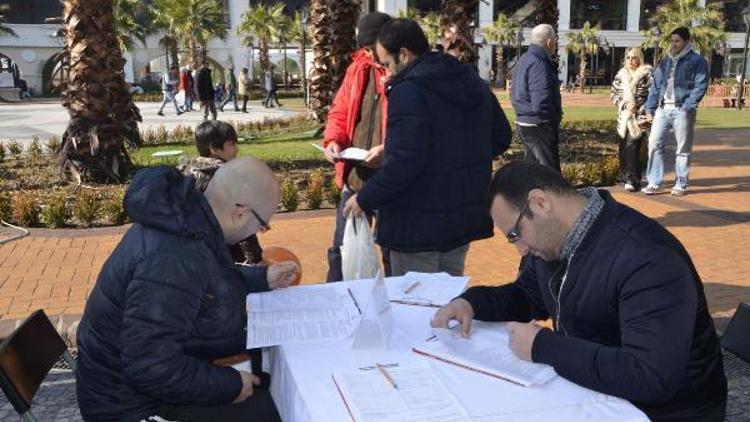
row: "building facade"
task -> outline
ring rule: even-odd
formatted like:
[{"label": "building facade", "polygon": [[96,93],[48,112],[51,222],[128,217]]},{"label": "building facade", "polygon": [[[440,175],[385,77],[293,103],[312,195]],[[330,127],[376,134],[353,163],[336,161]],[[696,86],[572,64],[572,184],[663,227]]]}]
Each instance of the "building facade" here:
[{"label": "building facade", "polygon": [[[593,58],[591,68],[595,83],[607,83],[621,65],[625,48],[641,45],[643,38],[641,31],[650,29],[648,19],[664,0],[558,0],[560,41],[560,81],[567,81],[576,70],[575,58],[565,52],[567,33],[581,28],[586,21],[600,25],[602,38],[609,45]],[[45,93],[53,73],[51,58],[62,48],[62,41],[55,36],[58,26],[45,23],[46,18],[62,15],[62,7],[59,0],[3,0],[12,7],[8,17],[9,25],[19,37],[0,36],[0,60],[11,60],[17,65],[35,95]],[[249,0],[222,0],[226,12],[229,37],[226,41],[214,40],[208,44],[209,57],[216,67],[222,68],[232,64],[237,68],[247,67],[251,70],[256,59],[253,49],[242,45],[240,38],[236,34],[236,28],[249,4]],[[728,33],[726,54],[722,55],[712,54],[712,76],[732,76],[739,72],[744,36],[744,24],[739,14],[742,4],[742,0],[700,0],[703,4],[717,2],[723,5]],[[145,46],[137,45],[134,51],[125,53],[128,61],[125,71],[127,80],[138,82],[146,71],[159,72],[165,67],[165,51],[159,45],[159,36],[151,36]],[[534,0],[480,0],[477,27],[489,25],[499,13],[504,13],[522,22],[533,22]],[[362,13],[376,10],[395,15],[401,10],[410,7],[423,11],[439,10],[441,0],[364,0]],[[486,44],[479,30],[475,41],[479,46],[479,71],[483,78],[489,79],[493,65],[493,46]],[[528,45],[530,28],[524,28],[521,45]],[[291,10],[300,6],[302,0],[285,0]],[[512,58],[516,56],[514,48],[510,48],[506,57]],[[289,49],[289,58],[296,59],[296,50]],[[653,52],[646,51],[647,61],[653,57]],[[282,56],[278,52],[272,56],[278,60]]]}]

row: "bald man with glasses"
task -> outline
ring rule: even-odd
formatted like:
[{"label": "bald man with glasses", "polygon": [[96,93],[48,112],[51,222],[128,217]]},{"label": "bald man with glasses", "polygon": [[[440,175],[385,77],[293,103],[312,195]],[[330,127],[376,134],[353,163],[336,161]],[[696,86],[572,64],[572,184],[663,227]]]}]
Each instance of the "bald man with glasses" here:
[{"label": "bald man with glasses", "polygon": [[[685,420],[722,421],[725,413],[727,389],[719,343],[708,310],[701,280],[687,252],[677,239],[658,223],[638,212],[615,201],[607,191],[590,188],[576,190],[553,169],[532,162],[513,162],[497,171],[491,186],[491,212],[495,225],[527,260],[515,282],[499,287],[472,287],[438,311],[432,321],[433,326],[446,328],[451,320],[458,320],[463,336],[469,336],[472,319],[491,321],[509,321],[510,347],[520,359],[552,365],[559,375],[586,388],[629,400],[646,413],[651,420]],[[532,321],[552,319],[553,329],[542,328]]]}]

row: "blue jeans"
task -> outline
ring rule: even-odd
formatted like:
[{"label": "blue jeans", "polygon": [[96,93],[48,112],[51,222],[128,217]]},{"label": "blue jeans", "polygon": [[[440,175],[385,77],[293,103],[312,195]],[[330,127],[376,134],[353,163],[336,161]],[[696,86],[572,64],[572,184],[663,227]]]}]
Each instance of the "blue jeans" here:
[{"label": "blue jeans", "polygon": [[677,109],[667,109],[659,108],[656,112],[650,134],[648,148],[649,160],[648,158],[647,174],[648,184],[654,186],[660,186],[663,181],[664,169],[664,152],[665,136],[670,129],[674,129],[674,133],[677,145],[675,163],[675,171],[676,175],[675,188],[683,189],[687,188],[696,116],[696,110],[684,111]]}]

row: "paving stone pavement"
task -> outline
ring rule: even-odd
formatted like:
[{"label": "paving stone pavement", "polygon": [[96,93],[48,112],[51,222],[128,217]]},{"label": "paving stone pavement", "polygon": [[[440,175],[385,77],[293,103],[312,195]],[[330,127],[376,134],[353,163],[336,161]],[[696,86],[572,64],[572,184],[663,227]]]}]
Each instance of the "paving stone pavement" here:
[{"label": "paving stone pavement", "polygon": [[[681,198],[670,197],[667,192],[650,197],[623,192],[619,187],[611,189],[616,198],[662,223],[680,239],[690,253],[703,280],[710,311],[719,324],[726,322],[739,302],[750,302],[750,251],[746,245],[750,235],[750,129],[738,130],[700,130],[696,135],[689,194]],[[127,228],[86,230],[33,230],[30,237],[0,246],[0,333],[12,329],[16,321],[25,317],[33,310],[43,308],[53,317],[64,314],[68,320],[82,313],[86,299],[104,262]],[[274,229],[260,236],[261,245],[285,245],[297,253],[303,265],[303,282],[310,283],[324,280],[327,267],[325,252],[331,241],[334,214],[333,209],[276,215],[273,222]],[[473,243],[467,259],[466,273],[472,276],[471,284],[501,284],[511,281],[516,271],[519,259],[514,249],[500,236]],[[741,377],[729,383],[733,390],[728,411],[728,420],[750,421],[750,380]],[[5,420],[3,409],[0,405],[0,420]],[[60,418],[75,417],[65,413]]]}]

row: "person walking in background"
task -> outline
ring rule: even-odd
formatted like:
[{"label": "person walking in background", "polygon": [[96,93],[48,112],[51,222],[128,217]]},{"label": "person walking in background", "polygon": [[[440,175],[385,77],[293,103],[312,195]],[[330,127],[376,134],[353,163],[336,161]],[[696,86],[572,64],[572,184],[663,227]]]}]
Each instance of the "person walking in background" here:
[{"label": "person walking in background", "polygon": [[180,79],[179,90],[185,93],[184,94],[183,111],[193,111],[193,105],[194,81],[192,77],[191,72],[189,66],[182,69],[180,75]]},{"label": "person walking in background", "polygon": [[164,117],[163,110],[166,104],[171,102],[174,105],[177,116],[181,115],[182,113],[175,99],[175,86],[178,82],[176,79],[178,71],[177,67],[173,67],[168,71],[164,72],[161,79],[161,87],[163,96],[163,100],[157,114]]},{"label": "person walking in background", "polygon": [[618,123],[617,130],[620,137],[619,154],[620,167],[624,182],[624,189],[631,192],[640,190],[640,184],[642,172],[640,154],[641,146],[647,135],[646,129],[649,124],[645,109],[645,103],[648,96],[653,68],[645,63],[642,51],[638,48],[628,48],[625,55],[625,65],[616,75],[611,86],[611,98],[617,109],[618,115]]},{"label": "person walking in background", "polygon": [[[347,200],[359,191],[380,166],[384,155],[384,143],[387,118],[387,102],[384,83],[386,70],[378,61],[375,47],[378,31],[392,18],[385,13],[375,12],[366,15],[359,20],[357,28],[357,43],[359,48],[353,55],[341,85],[337,92],[328,115],[324,135],[325,158],[335,166],[335,184],[341,191],[341,197],[337,208],[332,246],[327,251],[328,267],[327,282],[343,281],[341,248],[343,241],[346,218],[343,212]],[[369,151],[367,158],[361,162],[340,160],[339,153],[349,147],[358,147]],[[389,252],[385,248],[382,252],[384,272],[385,276],[390,276],[390,267]]]},{"label": "person walking in background", "polygon": [[239,98],[243,101],[242,110],[243,113],[248,113],[247,109],[247,105],[249,98],[249,92],[251,83],[248,76],[248,68],[243,68],[238,79],[238,87],[237,91]]},{"label": "person walking in background", "polygon": [[674,196],[683,196],[687,189],[697,108],[707,89],[709,76],[708,65],[705,59],[693,51],[690,32],[686,27],[676,28],[670,35],[671,49],[667,57],[661,61],[654,73],[654,81],[650,88],[645,108],[649,119],[654,121],[649,139],[649,156],[647,172],[648,184],[642,191],[646,196],[657,193],[663,181],[664,169],[664,138],[669,130],[673,128],[677,144],[675,164],[676,180],[670,194]]},{"label": "person walking in background", "polygon": [[232,101],[233,101],[235,111],[240,111],[238,104],[237,97],[237,79],[234,72],[234,66],[230,64],[225,73],[225,85],[226,97],[222,104],[221,103],[220,109],[223,113],[225,105]]},{"label": "person walking in background", "polygon": [[524,144],[526,159],[531,160],[560,171],[559,152],[559,128],[563,113],[562,109],[557,69],[550,56],[556,49],[556,36],[553,26],[546,24],[542,24],[533,28],[531,36],[531,44],[516,66],[513,74],[511,96],[512,105],[516,112],[516,120],[517,130]]},{"label": "person walking in background", "polygon": [[213,121],[217,119],[217,115],[216,106],[214,100],[214,90],[210,67],[208,67],[208,62],[204,61],[201,66],[201,68],[196,79],[196,83],[199,100],[204,111],[204,120],[208,119],[209,112],[211,113]]},{"label": "person walking in background", "polygon": [[282,106],[279,102],[276,94],[277,88],[271,67],[271,69],[265,71],[264,78],[264,85],[267,95],[263,102],[264,107],[269,108],[274,107],[274,101],[277,107],[281,107]]}]

